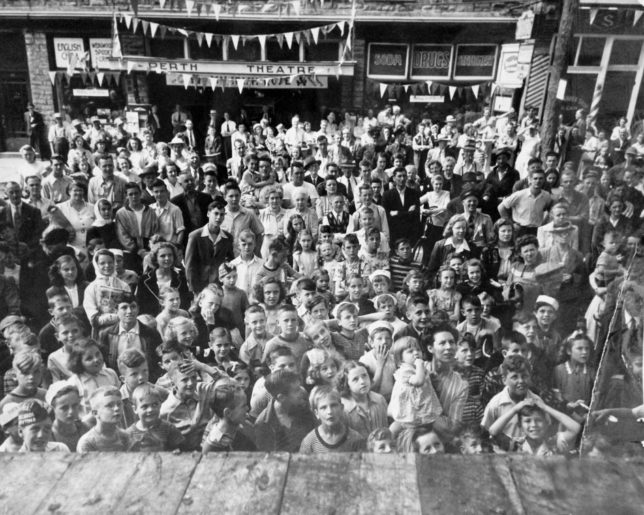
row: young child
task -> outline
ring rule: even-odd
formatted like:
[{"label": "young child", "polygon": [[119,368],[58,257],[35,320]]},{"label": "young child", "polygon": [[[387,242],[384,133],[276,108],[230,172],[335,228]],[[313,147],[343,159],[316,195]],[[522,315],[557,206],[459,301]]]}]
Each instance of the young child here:
[{"label": "young child", "polygon": [[359,256],[359,251],[360,247],[358,239],[356,235],[352,233],[346,235],[343,240],[342,251],[344,259],[335,270],[333,281],[335,289],[334,294],[336,298],[341,299],[347,295],[347,281],[350,276],[355,274],[362,277],[364,273],[364,262]]},{"label": "young child", "polygon": [[42,360],[37,352],[30,350],[21,350],[14,355],[12,362],[12,367],[16,374],[17,386],[7,394],[0,402],[0,411],[7,403],[21,403],[31,399],[45,400],[46,389],[40,388],[43,370]]},{"label": "young child", "polygon": [[297,307],[298,317],[304,318],[306,311],[306,304],[316,293],[316,285],[314,281],[307,277],[299,278],[294,284],[295,292],[295,299]]},{"label": "young child", "polygon": [[174,318],[179,316],[189,318],[189,313],[179,307],[181,302],[179,291],[178,289],[170,286],[164,286],[160,288],[159,295],[162,311],[155,317],[158,333],[163,335],[169,322]]},{"label": "young child", "polygon": [[245,311],[245,324],[248,331],[247,336],[239,352],[239,357],[241,361],[249,365],[254,360],[261,360],[264,350],[269,338],[266,327],[266,315],[264,310],[259,304],[253,304]]},{"label": "young child", "polygon": [[483,438],[481,429],[479,424],[468,425],[464,426],[460,432],[457,439],[459,451],[463,455],[478,455],[483,453],[483,449],[482,442]]},{"label": "young child", "polygon": [[565,345],[569,358],[566,362],[555,367],[554,371],[553,386],[560,391],[568,409],[574,413],[574,418],[581,421],[587,412],[587,407],[590,403],[595,376],[594,370],[589,365],[592,349],[592,341],[584,334],[574,334],[566,340]]},{"label": "young child", "polygon": [[418,340],[411,337],[402,337],[394,342],[392,350],[397,369],[394,375],[395,380],[388,408],[388,414],[394,421],[390,427],[392,433],[395,437],[404,427],[415,427],[433,423],[442,413],[440,402],[426,370]]},{"label": "young child", "polygon": [[[280,370],[285,370],[291,372],[297,372],[298,370],[295,358],[290,348],[283,346],[278,346],[267,353],[266,362],[270,373],[276,372]],[[271,401],[271,396],[267,391],[265,385],[265,377],[259,377],[253,386],[250,403],[251,407],[250,415],[254,418],[258,416]]]},{"label": "young child", "polygon": [[309,453],[350,452],[360,452],[364,446],[364,440],[361,435],[346,425],[343,414],[343,407],[340,394],[330,386],[324,385],[315,388],[311,393],[310,400],[311,409],[320,423],[318,427],[307,435],[302,441],[300,448],[300,453]]},{"label": "young child", "polygon": [[268,258],[257,273],[256,280],[259,284],[264,278],[275,278],[283,284],[288,286],[291,280],[301,276],[288,264],[287,259],[289,255],[289,248],[284,238],[280,236],[274,239],[269,246],[269,253]]},{"label": "young child", "polygon": [[192,451],[200,448],[202,438],[205,428],[214,413],[212,409],[214,382],[198,382],[198,374],[193,362],[186,360],[171,363],[167,371],[172,383],[172,393],[161,406],[161,418],[171,423],[181,432],[185,439],[183,449]]},{"label": "young child", "polygon": [[439,269],[438,275],[439,287],[436,289],[432,289],[427,292],[429,299],[429,306],[431,313],[439,309],[446,311],[449,315],[450,322],[454,324],[458,323],[460,316],[462,295],[456,289],[456,281],[457,275],[455,271],[448,266],[444,266]]},{"label": "young child", "polygon": [[413,270],[418,270],[419,268],[418,264],[414,262],[414,258],[411,243],[409,239],[404,237],[397,240],[394,245],[395,254],[390,261],[390,266],[392,286],[392,291],[397,292],[402,290],[403,286],[403,282],[408,273]]},{"label": "young child", "polygon": [[51,374],[53,382],[66,380],[72,375],[68,367],[69,358],[74,343],[80,338],[84,336],[81,322],[76,316],[69,314],[62,317],[57,321],[56,328],[56,337],[62,347],[50,354],[47,360],[47,368]]},{"label": "young child", "polygon": [[[504,360],[510,356],[518,355],[527,359],[530,353],[528,344],[524,335],[516,331],[504,331],[501,336],[501,357]],[[501,364],[497,366],[489,369],[485,374],[481,394],[481,403],[484,407],[495,395],[503,390],[504,385],[502,368]]]},{"label": "young child", "polygon": [[[306,385],[310,388],[321,385],[328,385],[335,388],[337,381],[339,371],[343,361],[341,357],[335,352],[329,349],[321,348],[314,348],[306,352],[305,356],[302,361],[302,376]],[[306,369],[303,365],[308,362]]]},{"label": "young child", "polygon": [[397,294],[399,311],[403,312],[405,310],[407,301],[411,298],[417,296],[422,296],[426,295],[424,284],[424,278],[420,270],[410,270],[406,275],[403,281],[403,286],[401,291]]},{"label": "young child", "polygon": [[139,278],[137,273],[132,270],[126,269],[125,266],[124,254],[122,249],[110,248],[109,250],[114,254],[115,260],[115,274],[117,278],[129,285],[132,291],[136,290]]},{"label": "young child", "polygon": [[64,444],[72,451],[76,451],[78,442],[81,436],[89,430],[89,427],[81,422],[79,417],[80,411],[80,396],[78,390],[75,386],[70,385],[65,381],[59,381],[51,385],[47,391],[46,398],[47,404],[53,408],[54,416],[54,420],[52,428],[53,440]]},{"label": "young child", "polygon": [[23,444],[19,452],[48,452],[57,451],[68,452],[71,450],[63,443],[52,441],[52,419],[49,410],[42,400],[35,399],[30,399],[22,403],[21,402],[18,419],[19,431],[23,441]]},{"label": "young child", "polygon": [[491,295],[485,291],[478,294],[481,303],[482,310],[481,315],[483,319],[488,320],[494,325],[502,326],[500,319],[493,315],[494,309],[496,305],[496,299]]},{"label": "young child", "polygon": [[[421,426],[415,430],[412,436],[412,452],[423,455],[432,455],[445,453],[445,445],[441,436],[437,430],[430,425],[428,426]],[[404,447],[399,451],[404,452],[409,452]]]},{"label": "young child", "polygon": [[468,397],[463,410],[462,423],[466,425],[476,424],[479,425],[483,414],[483,407],[481,403],[481,395],[485,374],[483,370],[473,364],[476,347],[476,343],[474,338],[471,334],[467,333],[458,340],[455,357],[456,359],[456,371],[460,374],[462,378],[468,382]]},{"label": "young child", "polygon": [[603,252],[599,257],[596,264],[595,269],[589,276],[589,283],[595,294],[588,306],[585,315],[588,336],[595,342],[599,330],[598,321],[604,311],[606,304],[605,298],[609,287],[616,279],[623,277],[624,271],[618,264],[616,259],[608,253]]},{"label": "young child", "polygon": [[336,302],[335,297],[332,292],[331,281],[331,274],[324,268],[317,268],[312,272],[311,279],[316,283],[316,292],[325,298],[330,309]]},{"label": "young child", "polygon": [[330,242],[321,241],[317,246],[319,255],[319,266],[328,273],[330,278],[329,283],[329,292],[335,292],[335,287],[333,280],[342,262],[337,258],[342,256],[341,251],[336,254],[335,250],[336,245]]},{"label": "young child", "polygon": [[559,308],[559,304],[557,300],[547,295],[539,295],[536,300],[534,313],[537,323],[537,349],[543,352],[550,368],[566,361],[566,355],[562,337],[554,326]]},{"label": "young child", "polygon": [[394,373],[397,368],[390,350],[392,343],[393,327],[387,322],[381,321],[371,325],[369,329],[369,335],[368,344],[370,348],[360,359],[360,363],[364,364],[373,378],[372,390],[377,392],[384,396],[387,401],[390,398],[394,383]]},{"label": "young child", "polygon": [[481,368],[486,369],[489,361],[495,351],[497,351],[500,347],[499,331],[501,327],[482,317],[482,308],[480,299],[474,295],[468,295],[461,300],[462,314],[465,320],[456,326],[461,337],[467,333],[473,335],[476,343],[476,347],[474,363]]},{"label": "young child", "polygon": [[390,293],[391,285],[391,274],[388,270],[384,270],[375,270],[369,275],[369,279],[374,295],[380,295],[386,293]]},{"label": "young child", "polygon": [[[118,390],[121,384],[115,371],[106,367],[102,353],[96,341],[88,338],[81,338],[73,344],[69,357],[68,368],[72,374],[68,381],[78,389],[81,399],[81,417],[86,422],[93,411],[90,401],[93,392],[102,387],[112,387]],[[122,411],[122,405],[119,410]]]},{"label": "young child", "polygon": [[310,277],[318,265],[318,257],[315,248],[315,243],[311,231],[307,229],[300,231],[298,238],[298,241],[300,249],[295,251],[293,257],[293,267],[296,272],[300,273],[306,277]]},{"label": "young child", "polygon": [[228,376],[238,384],[247,396],[247,403],[249,404],[251,394],[254,383],[253,371],[252,371],[250,366],[245,363],[240,361],[241,362],[234,362],[230,369],[228,371]]},{"label": "young child", "polygon": [[383,396],[371,390],[371,380],[367,368],[362,364],[355,361],[349,361],[344,363],[338,379],[338,389],[341,393],[344,409],[349,427],[359,433],[363,438],[367,438],[367,445],[369,448],[369,438],[375,429],[386,427],[387,423],[387,402]]},{"label": "young child", "polygon": [[0,446],[0,453],[14,453],[19,451],[23,443],[18,422],[20,407],[20,403],[6,403],[0,411],[0,429],[2,430],[2,434],[6,437]]},{"label": "young child", "polygon": [[316,293],[311,298],[306,301],[305,305],[306,311],[302,318],[305,327],[306,327],[317,322],[324,322],[327,327],[335,330],[339,329],[335,320],[330,320],[330,307],[327,298],[320,294]]},{"label": "young child", "polygon": [[172,389],[172,384],[167,372],[172,362],[180,362],[184,360],[188,360],[192,358],[192,354],[184,350],[182,346],[175,341],[166,341],[156,348],[157,356],[160,358],[159,367],[166,372],[156,381],[155,385],[169,391]]},{"label": "young child", "polygon": [[364,231],[365,241],[359,253],[359,255],[365,263],[365,274],[370,274],[377,270],[387,270],[389,267],[389,253],[387,244],[387,251],[383,251],[381,242],[386,240],[386,236],[376,227],[371,227]]},{"label": "young child", "polygon": [[220,327],[216,327],[210,332],[209,350],[206,356],[215,368],[218,369],[221,375],[227,375],[231,367],[236,363],[233,346],[230,334],[226,328]]},{"label": "young child", "polygon": [[368,331],[364,328],[358,329],[358,317],[359,311],[355,304],[348,302],[342,302],[335,307],[335,315],[341,331],[332,333],[333,344],[347,360],[358,360],[364,355],[369,337]]},{"label": "young child", "polygon": [[55,289],[50,288],[48,291],[48,311],[52,318],[47,324],[42,327],[38,334],[38,338],[43,355],[43,359],[48,359],[49,355],[60,348],[60,343],[56,336],[57,326],[60,319],[73,313],[73,304],[68,294],[59,288]]},{"label": "young child", "polygon": [[221,306],[229,310],[232,314],[232,322],[243,338],[245,333],[244,318],[244,313],[249,305],[248,297],[245,291],[236,286],[237,280],[237,271],[235,267],[229,263],[223,263],[219,268],[219,276],[223,289],[223,296]]},{"label": "young child", "polygon": [[263,260],[255,255],[256,237],[254,233],[249,229],[245,229],[238,235],[240,254],[230,264],[236,267],[237,273],[237,286],[241,289],[246,292],[250,302],[256,302],[254,295],[254,286],[257,281],[257,275],[263,264]]},{"label": "young child", "polygon": [[184,441],[184,437],[176,427],[160,418],[161,405],[163,400],[159,389],[148,383],[142,383],[135,387],[131,395],[132,402],[137,421],[130,425],[126,431],[129,438],[129,444],[128,451],[135,452],[160,452],[180,449]]},{"label": "young child", "polygon": [[256,451],[257,449],[253,441],[241,431],[241,426],[247,419],[248,407],[246,395],[242,389],[234,383],[220,381],[214,388],[213,403],[213,409],[215,416],[209,423],[205,431],[202,443],[202,452]]},{"label": "young child", "polygon": [[77,446],[77,452],[81,453],[92,452],[123,452],[129,449],[129,437],[125,430],[119,427],[122,421],[122,406],[121,395],[118,388],[110,386],[102,386],[92,391],[90,398],[91,413],[97,424],[79,439]]},{"label": "young child", "polygon": [[[542,457],[557,454],[568,454],[574,447],[575,441],[581,428],[580,424],[568,416],[545,404],[539,397],[524,399],[514,405],[499,417],[489,428],[490,435],[496,438],[502,448],[518,452]],[[520,431],[520,435],[513,438],[507,438],[508,432],[505,427],[518,417],[518,427]],[[555,420],[563,429],[550,438],[549,432],[550,417]]]},{"label": "young child", "polygon": [[372,301],[377,311],[383,315],[382,320],[388,322],[393,328],[395,333],[404,330],[406,326],[406,324],[396,316],[397,308],[396,310],[397,300],[393,294],[386,293],[382,293],[373,298]]},{"label": "young child", "polygon": [[380,427],[375,429],[368,435],[366,444],[367,452],[370,452],[378,454],[389,454],[393,452],[395,448],[391,431],[386,427]]},{"label": "young child", "polygon": [[163,335],[164,342],[171,342],[175,343],[181,348],[181,352],[193,357],[193,351],[200,354],[204,353],[200,348],[195,346],[196,339],[198,334],[196,326],[192,319],[188,317],[178,316],[170,320]]},{"label": "young child", "polygon": [[298,330],[299,319],[295,306],[285,304],[279,307],[278,314],[278,322],[280,330],[280,334],[274,337],[267,342],[264,352],[263,359],[265,362],[269,353],[277,346],[285,346],[291,349],[296,361],[296,364],[299,365],[305,352],[311,348],[310,342]]}]

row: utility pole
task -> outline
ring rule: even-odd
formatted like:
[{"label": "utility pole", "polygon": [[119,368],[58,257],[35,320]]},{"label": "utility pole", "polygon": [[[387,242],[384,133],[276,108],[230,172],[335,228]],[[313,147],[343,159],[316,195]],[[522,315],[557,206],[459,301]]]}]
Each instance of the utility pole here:
[{"label": "utility pole", "polygon": [[544,154],[552,148],[558,125],[558,120],[559,110],[556,96],[560,80],[565,71],[567,64],[568,51],[571,44],[573,33],[573,25],[574,15],[579,7],[579,0],[563,0],[561,7],[561,16],[551,65],[550,69],[548,86],[542,119],[541,132],[542,148]]}]

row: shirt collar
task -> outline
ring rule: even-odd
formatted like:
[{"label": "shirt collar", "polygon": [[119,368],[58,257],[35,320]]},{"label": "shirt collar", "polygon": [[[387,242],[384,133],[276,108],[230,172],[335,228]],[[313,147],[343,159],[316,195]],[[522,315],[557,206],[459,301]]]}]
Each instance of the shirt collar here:
[{"label": "shirt collar", "polygon": [[464,250],[470,251],[470,248],[466,240],[463,240],[463,241],[460,245],[456,246],[453,241],[451,236],[445,240],[445,245],[449,245],[448,244],[453,246],[456,252],[460,252]]},{"label": "shirt collar", "polygon": [[128,331],[119,323],[119,335],[130,333],[134,334],[138,336],[139,334],[139,322],[136,322],[133,328]]}]

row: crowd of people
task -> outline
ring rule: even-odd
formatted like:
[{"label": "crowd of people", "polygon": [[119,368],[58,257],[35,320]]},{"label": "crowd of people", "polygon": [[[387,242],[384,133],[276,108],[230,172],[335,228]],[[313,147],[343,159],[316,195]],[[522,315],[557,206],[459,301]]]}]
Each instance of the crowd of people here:
[{"label": "crowd of people", "polygon": [[[23,147],[19,181],[6,183],[6,198],[0,205],[0,333],[5,343],[0,354],[2,451],[279,451],[317,453],[351,451],[441,453],[518,452],[541,456],[575,453],[592,403],[600,420],[642,406],[642,312],[644,289],[633,277],[642,270],[643,134],[632,138],[623,119],[608,138],[579,112],[573,126],[560,126],[553,149],[542,149],[536,111],[530,108],[520,120],[513,111],[494,117],[489,108],[462,110],[437,121],[429,112],[414,122],[395,105],[376,113],[325,113],[316,132],[295,114],[289,127],[274,123],[268,109],[257,122],[212,110],[202,138],[187,111],[178,105],[170,120],[161,120],[154,108],[140,134],[128,134],[120,117],[105,123],[97,117],[70,120],[54,113],[47,144]],[[600,453],[610,442],[596,431],[588,451]],[[602,380],[596,381],[596,366],[603,353]]]}]

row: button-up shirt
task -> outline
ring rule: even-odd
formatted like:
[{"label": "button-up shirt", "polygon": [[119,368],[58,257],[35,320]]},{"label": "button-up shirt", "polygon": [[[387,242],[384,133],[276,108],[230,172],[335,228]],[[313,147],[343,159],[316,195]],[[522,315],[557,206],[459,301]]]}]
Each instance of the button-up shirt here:
[{"label": "button-up shirt", "polygon": [[119,325],[119,329],[118,338],[119,341],[118,346],[118,351],[119,355],[125,351],[129,349],[135,349],[141,351],[142,349],[141,341],[139,335],[139,324],[137,321],[134,326],[130,330],[125,329],[122,325]]},{"label": "button-up shirt", "polygon": [[544,213],[550,206],[552,202],[551,195],[547,192],[541,190],[537,196],[533,195],[530,188],[526,188],[513,193],[504,199],[501,204],[505,209],[512,209],[512,218],[514,222],[523,227],[538,227],[543,223]]},{"label": "button-up shirt", "polygon": [[64,175],[58,179],[51,174],[42,181],[42,195],[45,199],[49,199],[56,203],[60,203],[69,199],[68,188],[73,184],[73,180],[69,177]]},{"label": "button-up shirt", "polygon": [[[250,211],[240,207],[239,211],[233,212],[227,209],[222,225],[222,229],[232,234],[234,241],[239,241],[239,236],[242,231],[246,229],[250,229],[255,234],[256,238],[262,236],[264,232],[263,226],[255,214]],[[234,245],[234,250],[235,256],[239,256],[239,250],[238,245]]]},{"label": "button-up shirt", "polygon": [[179,243],[178,234],[185,230],[185,226],[182,214],[180,208],[168,201],[165,206],[161,207],[156,202],[150,206],[154,211],[159,222],[159,228],[158,232],[166,242]]}]

